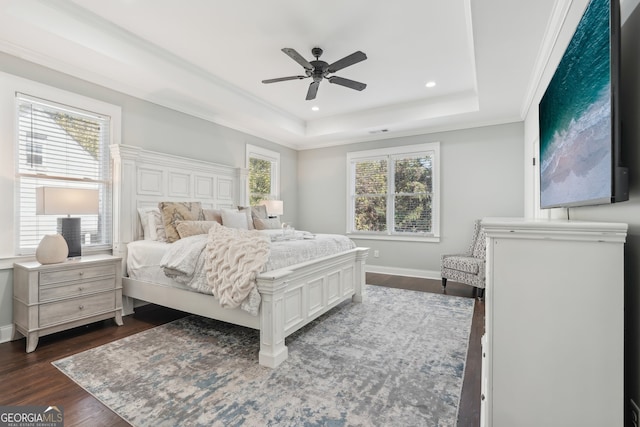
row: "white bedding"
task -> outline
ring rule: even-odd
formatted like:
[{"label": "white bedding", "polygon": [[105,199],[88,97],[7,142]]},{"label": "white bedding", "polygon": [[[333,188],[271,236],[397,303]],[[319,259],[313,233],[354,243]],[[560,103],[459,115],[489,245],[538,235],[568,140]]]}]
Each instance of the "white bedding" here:
[{"label": "white bedding", "polygon": [[[281,241],[271,241],[271,250],[269,259],[262,272],[270,271],[283,268],[316,258],[327,256],[355,248],[355,243],[343,235],[321,234],[313,235],[305,232],[296,232],[296,239]],[[163,284],[208,294],[212,293],[211,288],[206,284],[206,274],[197,274],[189,284],[182,284],[166,276],[161,265],[162,259],[172,244],[161,242],[145,240],[131,242],[127,246],[127,271],[130,278],[147,282]],[[207,235],[199,235],[186,238],[183,243],[191,241],[197,245],[207,239]],[[271,235],[272,239],[281,237],[283,231],[277,230],[263,230],[265,234]],[[254,304],[249,304],[252,308],[246,311],[255,313],[257,309]]]}]

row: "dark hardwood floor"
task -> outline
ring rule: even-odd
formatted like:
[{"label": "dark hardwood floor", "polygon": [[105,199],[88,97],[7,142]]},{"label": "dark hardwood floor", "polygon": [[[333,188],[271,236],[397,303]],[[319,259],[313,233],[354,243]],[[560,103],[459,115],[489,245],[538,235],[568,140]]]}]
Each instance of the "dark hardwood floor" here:
[{"label": "dark hardwood floor", "polygon": [[[18,406],[23,405],[56,405],[64,407],[65,427],[78,426],[129,426],[129,424],[56,369],[50,362],[142,331],[184,316],[185,313],[157,306],[147,306],[137,310],[134,315],[123,317],[124,325],[118,328],[111,319],[40,338],[36,352],[25,354],[25,339],[0,344],[0,405]],[[480,374],[481,358],[480,339],[484,331],[484,302],[476,299],[457,426],[479,426],[480,398]],[[442,292],[440,281],[367,273],[368,284],[438,293]],[[474,298],[472,287],[452,282],[448,282],[446,294]]]}]

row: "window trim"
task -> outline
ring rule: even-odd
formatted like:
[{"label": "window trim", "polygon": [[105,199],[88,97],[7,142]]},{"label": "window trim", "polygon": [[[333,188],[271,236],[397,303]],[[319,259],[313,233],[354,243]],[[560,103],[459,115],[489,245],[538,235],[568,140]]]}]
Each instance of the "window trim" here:
[{"label": "window trim", "polygon": [[272,162],[275,166],[272,168],[271,175],[271,192],[270,196],[275,199],[280,199],[280,152],[275,151],[249,144],[246,144],[246,153],[245,166],[247,170],[247,178],[246,203],[249,204],[251,194],[249,186],[249,182],[250,158],[256,158]]},{"label": "window trim", "polygon": [[[347,191],[346,234],[355,239],[380,240],[435,242],[440,242],[440,142],[425,143],[352,152],[348,152],[346,157],[347,181]],[[431,152],[433,157],[432,174],[432,233],[412,233],[408,232],[394,233],[388,230],[384,233],[357,232],[352,229],[355,220],[354,216],[353,195],[355,179],[352,168],[353,161],[378,158],[400,157],[423,152]],[[390,168],[388,173],[392,173]]]},{"label": "window trim", "polygon": [[[18,227],[19,201],[17,175],[18,171],[16,158],[17,154],[18,105],[17,92],[38,98],[50,100],[58,104],[71,106],[111,117],[110,124],[110,140],[108,145],[121,143],[121,132],[122,116],[121,107],[92,98],[3,72],[0,72],[0,113],[9,118],[0,129],[0,135],[3,141],[2,149],[8,155],[0,162],[0,166],[5,170],[1,175],[12,179],[11,191],[12,190],[11,204],[2,210],[2,217],[9,222],[10,229],[9,233],[11,237],[0,243],[0,257],[11,263],[16,259],[31,259],[35,251],[19,255],[19,231]],[[97,247],[88,247],[84,253],[99,253],[112,250],[111,246],[101,245]],[[113,207],[109,207],[113,216]]]}]

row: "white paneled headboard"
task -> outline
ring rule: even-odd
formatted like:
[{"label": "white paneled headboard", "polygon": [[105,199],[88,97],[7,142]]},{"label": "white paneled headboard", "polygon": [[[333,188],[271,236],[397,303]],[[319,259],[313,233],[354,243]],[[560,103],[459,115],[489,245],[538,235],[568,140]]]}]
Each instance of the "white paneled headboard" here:
[{"label": "white paneled headboard", "polygon": [[162,201],[200,201],[203,207],[212,208],[234,207],[248,203],[247,188],[248,171],[244,168],[240,168],[144,150],[140,148],[126,145],[112,145],[110,149],[112,162],[113,192],[113,253],[121,256],[126,253],[126,244],[139,238],[141,234],[141,228],[138,217],[137,208],[155,206]]}]

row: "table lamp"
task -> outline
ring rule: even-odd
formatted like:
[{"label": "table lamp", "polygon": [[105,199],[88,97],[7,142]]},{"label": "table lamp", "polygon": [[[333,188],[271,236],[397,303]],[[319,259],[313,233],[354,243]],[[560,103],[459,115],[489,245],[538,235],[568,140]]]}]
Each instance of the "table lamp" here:
[{"label": "table lamp", "polygon": [[67,218],[57,218],[57,230],[64,238],[67,243],[69,251],[68,257],[72,258],[81,256],[81,245],[82,241],[81,230],[81,218],[77,217],[70,217],[70,215],[90,215],[99,213],[99,191],[95,189],[69,188],[56,187],[36,187],[36,214],[41,215],[67,215]]}]

